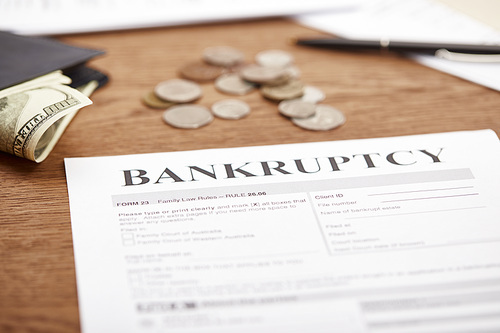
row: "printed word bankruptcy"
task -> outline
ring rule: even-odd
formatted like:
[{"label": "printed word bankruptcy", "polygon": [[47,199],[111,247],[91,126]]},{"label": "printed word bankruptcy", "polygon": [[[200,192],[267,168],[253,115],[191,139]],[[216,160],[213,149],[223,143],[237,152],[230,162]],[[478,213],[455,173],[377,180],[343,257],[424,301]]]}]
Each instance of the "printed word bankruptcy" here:
[{"label": "printed word bankruptcy", "polygon": [[[286,163],[282,161],[271,161],[247,162],[235,167],[233,163],[223,164],[213,164],[203,168],[196,166],[186,166],[184,170],[174,171],[167,167],[157,174],[155,184],[160,184],[165,183],[168,179],[172,182],[199,181],[194,172],[207,176],[214,179],[226,179],[242,177],[249,177],[294,174],[296,170],[301,173],[316,173],[322,170],[335,171],[342,171],[345,165],[353,165],[353,167],[370,168],[377,168],[386,161],[392,165],[403,166],[412,165],[418,163],[441,163],[440,156],[444,148],[439,148],[437,153],[433,153],[428,150],[404,150],[392,152],[388,154],[372,153],[355,154],[350,157],[344,156],[337,156],[320,158],[318,157],[307,159],[295,159]],[[124,176],[125,186],[143,185],[151,182],[151,173],[143,169],[131,169],[129,170],[122,170]],[[385,154],[385,161],[383,157]]]}]

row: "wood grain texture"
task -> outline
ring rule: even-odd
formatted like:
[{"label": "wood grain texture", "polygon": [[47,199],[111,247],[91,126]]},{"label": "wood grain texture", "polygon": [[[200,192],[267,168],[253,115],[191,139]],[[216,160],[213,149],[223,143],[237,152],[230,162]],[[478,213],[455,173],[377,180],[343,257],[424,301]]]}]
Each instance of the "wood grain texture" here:
[{"label": "wood grain texture", "polygon": [[[425,67],[404,58],[391,54],[337,52],[296,46],[289,43],[291,37],[318,34],[313,31],[289,21],[276,19],[233,23],[63,36],[58,39],[72,44],[104,49],[107,55],[91,61],[91,65],[110,74],[110,83],[91,97],[95,104],[81,110],[45,162],[38,164],[0,153],[0,177],[2,186],[0,196],[0,332],[30,332],[71,333],[80,331],[69,207],[63,161],[64,157],[75,157],[132,154],[186,150],[380,137],[490,128],[500,133],[500,93]],[[278,114],[276,103],[263,99],[257,91],[242,97],[252,108],[252,114],[238,121],[216,119],[213,123],[198,130],[183,130],[170,127],[163,123],[160,112],[141,105],[141,97],[162,80],[178,77],[177,70],[187,62],[200,59],[203,48],[218,45],[229,45],[243,50],[249,63],[260,50],[279,48],[291,52],[295,57],[304,82],[322,89],[327,95],[326,103],[341,109],[347,117],[347,123],[336,130],[325,132],[313,132],[300,129]],[[226,97],[215,90],[211,83],[203,84],[204,97],[197,102],[207,106]]]}]

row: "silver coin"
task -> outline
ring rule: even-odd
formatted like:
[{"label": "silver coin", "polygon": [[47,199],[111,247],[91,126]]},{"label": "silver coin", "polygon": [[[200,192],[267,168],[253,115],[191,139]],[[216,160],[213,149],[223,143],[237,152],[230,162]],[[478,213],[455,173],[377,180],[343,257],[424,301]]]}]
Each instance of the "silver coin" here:
[{"label": "silver coin", "polygon": [[182,105],[174,106],[166,110],[163,114],[163,119],[166,123],[170,125],[178,128],[189,129],[195,129],[207,125],[212,122],[214,118],[209,109],[203,106],[194,104],[186,104]]},{"label": "silver coin", "polygon": [[215,81],[215,85],[216,89],[223,93],[234,95],[244,95],[250,92],[255,89],[255,85],[249,82],[243,80],[238,74],[234,73],[225,74],[218,77]]},{"label": "silver coin", "polygon": [[292,122],[296,125],[300,127],[305,129],[317,131],[321,131],[330,130],[339,126],[345,123],[345,118],[344,114],[340,111],[328,105],[321,104],[316,106],[316,113],[312,117],[301,119],[292,118]]},{"label": "silver coin", "polygon": [[304,93],[302,97],[301,96],[301,100],[313,103],[318,103],[324,100],[325,98],[325,94],[323,91],[316,87],[308,85],[304,86]]},{"label": "silver coin", "polygon": [[211,108],[212,112],[218,117],[226,119],[239,119],[244,117],[250,113],[250,106],[246,103],[240,100],[232,99],[225,99],[214,103]]},{"label": "silver coin", "polygon": [[234,66],[243,62],[245,57],[242,52],[232,47],[226,46],[207,47],[203,52],[203,60],[212,65],[228,67]]},{"label": "silver coin", "polygon": [[287,117],[300,119],[307,118],[315,114],[316,105],[314,103],[303,101],[300,99],[293,99],[291,100],[285,100],[280,102],[278,106],[279,112]]},{"label": "silver coin", "polygon": [[155,94],[160,98],[167,101],[178,103],[185,103],[193,101],[201,97],[202,95],[202,90],[200,85],[194,82],[189,80],[179,79],[172,79],[170,80],[164,81],[157,84],[154,89]]},{"label": "silver coin", "polygon": [[266,85],[261,88],[261,94],[265,97],[272,100],[279,101],[290,99],[294,99],[299,97],[303,95],[303,83],[298,80],[291,80],[286,83],[282,85],[274,86],[270,86]]},{"label": "silver coin", "polygon": [[285,70],[281,68],[264,67],[255,64],[251,64],[241,68],[240,75],[244,80],[259,84],[267,84],[265,83],[276,81],[283,77],[287,75]]},{"label": "silver coin", "polygon": [[260,52],[255,56],[255,60],[257,64],[266,67],[283,68],[287,67],[293,63],[293,56],[289,53],[285,51],[281,50],[265,50]]}]

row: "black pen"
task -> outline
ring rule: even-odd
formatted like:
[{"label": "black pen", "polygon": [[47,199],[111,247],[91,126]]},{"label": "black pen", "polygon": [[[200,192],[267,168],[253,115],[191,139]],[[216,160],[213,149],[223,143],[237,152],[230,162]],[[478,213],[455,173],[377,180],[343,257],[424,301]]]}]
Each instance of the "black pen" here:
[{"label": "black pen", "polygon": [[500,45],[466,44],[442,43],[415,42],[399,41],[392,41],[387,39],[375,40],[364,40],[335,38],[316,38],[312,39],[296,39],[295,44],[300,45],[311,46],[339,50],[385,50],[403,52],[416,52],[430,54],[434,54],[439,50],[445,50],[456,53],[477,54],[500,54]]}]

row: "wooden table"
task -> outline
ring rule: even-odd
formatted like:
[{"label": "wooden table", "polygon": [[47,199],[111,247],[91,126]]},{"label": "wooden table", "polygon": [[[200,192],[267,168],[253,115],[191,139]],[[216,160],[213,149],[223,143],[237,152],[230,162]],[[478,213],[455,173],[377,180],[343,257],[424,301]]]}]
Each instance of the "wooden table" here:
[{"label": "wooden table", "polygon": [[[59,37],[64,42],[106,50],[106,55],[92,61],[91,65],[109,74],[111,82],[91,96],[94,104],[81,110],[47,159],[39,164],[1,153],[0,158],[0,289],[0,332],[34,332],[67,333],[80,331],[69,206],[63,161],[64,157],[76,157],[163,152],[184,150],[367,138],[490,128],[500,135],[500,93],[420,65],[403,57],[373,53],[347,53],[301,47],[290,44],[290,37],[318,34],[313,31],[288,20],[268,20],[89,34]],[[292,53],[301,72],[304,83],[318,87],[327,94],[325,102],[343,111],[347,118],[346,124],[332,131],[314,132],[303,130],[278,114],[276,103],[266,100],[256,91],[240,98],[250,104],[252,112],[248,117],[237,121],[216,119],[212,124],[197,130],[183,130],[170,127],[162,121],[161,111],[148,108],[141,103],[141,97],[162,80],[178,77],[178,69],[188,61],[200,59],[203,48],[218,45],[229,45],[244,51],[249,63],[257,52],[267,49],[282,49]],[[215,101],[228,97],[217,92],[212,83],[203,84],[204,97],[197,103],[209,106]]]}]

